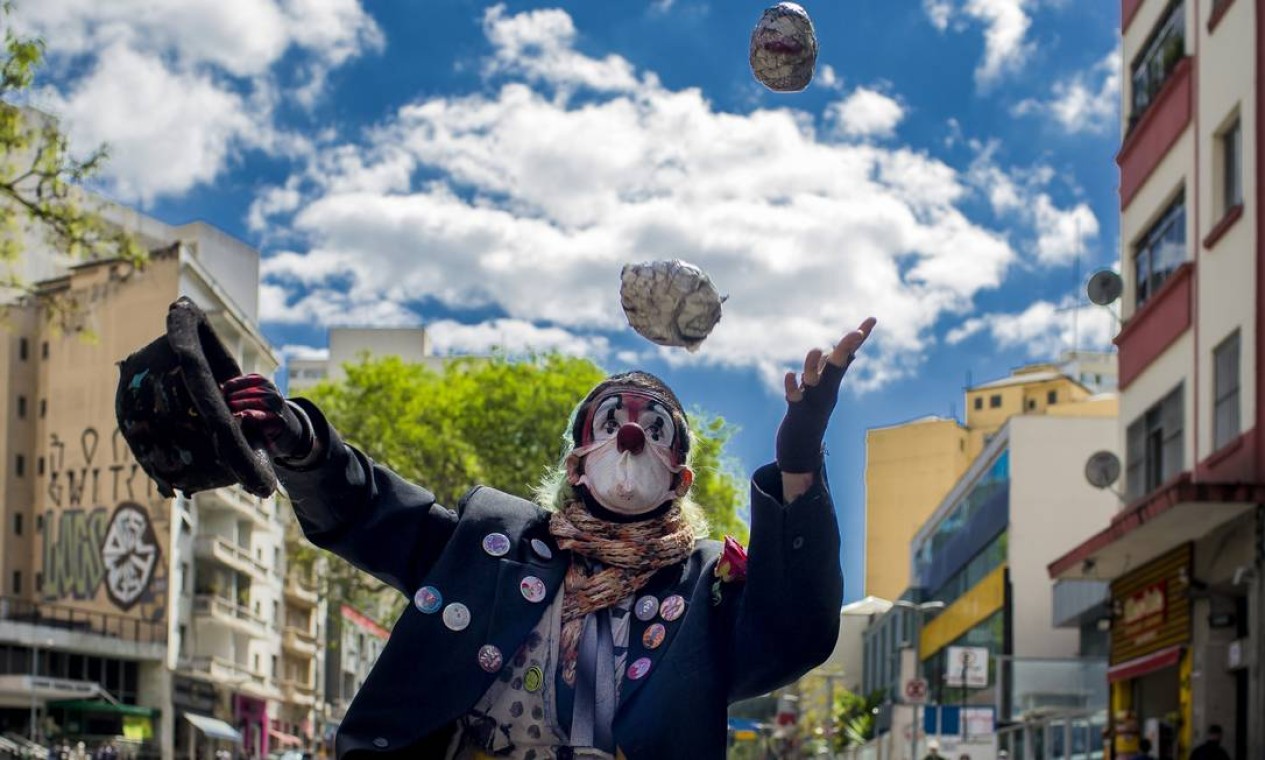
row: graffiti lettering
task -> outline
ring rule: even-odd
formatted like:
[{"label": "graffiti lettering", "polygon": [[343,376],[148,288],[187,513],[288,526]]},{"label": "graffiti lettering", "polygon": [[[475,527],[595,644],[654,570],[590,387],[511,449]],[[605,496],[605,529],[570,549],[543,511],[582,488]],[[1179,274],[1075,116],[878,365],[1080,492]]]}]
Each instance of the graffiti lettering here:
[{"label": "graffiti lettering", "polygon": [[[109,518],[106,508],[98,508],[90,511],[78,510],[64,510],[58,514],[50,510],[45,513],[44,528],[43,585],[41,590],[47,601],[69,597],[82,600],[94,597],[105,573],[101,550],[106,535]],[[57,528],[54,535],[54,524]]]}]

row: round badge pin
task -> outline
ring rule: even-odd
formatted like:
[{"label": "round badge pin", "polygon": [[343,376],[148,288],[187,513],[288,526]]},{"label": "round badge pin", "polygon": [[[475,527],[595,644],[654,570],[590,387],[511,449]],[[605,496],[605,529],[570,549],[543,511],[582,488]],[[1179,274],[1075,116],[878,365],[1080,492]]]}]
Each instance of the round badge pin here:
[{"label": "round badge pin", "polygon": [[659,600],[655,597],[650,595],[646,595],[639,598],[636,603],[634,612],[637,619],[643,622],[648,622],[658,613],[660,605]]},{"label": "round badge pin", "polygon": [[442,605],[442,596],[438,589],[432,586],[423,586],[417,590],[413,600],[416,608],[421,612],[425,614],[432,614],[438,611]]},{"label": "round badge pin", "polygon": [[490,533],[483,538],[482,545],[484,551],[489,555],[495,557],[500,557],[505,555],[509,552],[510,546],[510,540],[505,534],[499,533]]},{"label": "round badge pin", "polygon": [[649,657],[642,657],[637,660],[627,667],[627,677],[632,680],[639,680],[645,676],[651,668],[652,663]]},{"label": "round badge pin", "polygon": [[553,553],[549,546],[542,539],[532,539],[530,545],[534,553],[541,559],[547,561],[552,559]]},{"label": "round badge pin", "polygon": [[524,598],[528,601],[534,603],[542,602],[545,598],[547,591],[545,583],[538,577],[529,575],[523,578],[520,584],[520,590]]},{"label": "round badge pin", "polygon": [[685,601],[681,595],[672,595],[663,601],[662,605],[660,606],[659,613],[664,620],[670,622],[674,621],[681,617],[685,609]]},{"label": "round badge pin", "polygon": [[544,679],[542,668],[533,666],[526,671],[523,680],[523,684],[526,691],[533,693],[538,692],[542,688]]},{"label": "round badge pin", "polygon": [[657,649],[663,642],[666,636],[666,628],[660,623],[654,623],[645,630],[642,637],[642,643],[645,649],[650,650]]},{"label": "round badge pin", "polygon": [[444,624],[451,630],[456,631],[461,631],[468,627],[471,619],[471,615],[469,610],[464,604],[458,603],[453,603],[445,606],[442,616]]},{"label": "round badge pin", "polygon": [[489,673],[494,673],[499,671],[503,664],[503,657],[501,651],[496,646],[488,644],[481,647],[477,655],[478,662],[481,668]]}]

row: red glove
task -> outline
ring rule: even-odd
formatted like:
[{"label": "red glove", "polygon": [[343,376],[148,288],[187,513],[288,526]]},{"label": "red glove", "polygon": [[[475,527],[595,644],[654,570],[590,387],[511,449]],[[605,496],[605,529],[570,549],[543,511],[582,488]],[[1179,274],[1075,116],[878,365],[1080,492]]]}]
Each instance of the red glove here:
[{"label": "red glove", "polygon": [[230,411],[239,421],[247,438],[260,443],[274,457],[285,459],[298,459],[310,453],[313,443],[311,431],[270,380],[257,373],[232,378],[222,383],[221,388]]}]

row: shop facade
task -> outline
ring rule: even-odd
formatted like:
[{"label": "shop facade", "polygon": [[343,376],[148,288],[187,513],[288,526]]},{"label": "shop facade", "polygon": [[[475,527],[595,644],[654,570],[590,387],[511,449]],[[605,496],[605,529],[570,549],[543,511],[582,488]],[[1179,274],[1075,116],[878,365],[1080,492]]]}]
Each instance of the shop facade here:
[{"label": "shop facade", "polygon": [[1149,740],[1155,758],[1185,758],[1191,747],[1191,725],[1192,605],[1190,596],[1194,546],[1189,542],[1125,574],[1111,584],[1112,621],[1108,678],[1110,684],[1111,712],[1110,733],[1115,756],[1126,757],[1139,752],[1142,738]]}]

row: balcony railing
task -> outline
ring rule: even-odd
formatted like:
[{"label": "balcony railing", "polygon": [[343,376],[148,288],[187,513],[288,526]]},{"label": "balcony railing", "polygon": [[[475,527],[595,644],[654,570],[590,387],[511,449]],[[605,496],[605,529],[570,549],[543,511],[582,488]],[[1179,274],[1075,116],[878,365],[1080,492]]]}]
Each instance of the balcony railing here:
[{"label": "balcony railing", "polygon": [[1155,100],[1160,90],[1186,54],[1185,43],[1185,2],[1176,2],[1160,22],[1143,52],[1131,66],[1132,100],[1129,127],[1130,131],[1140,121],[1141,117]]},{"label": "balcony railing", "polygon": [[203,594],[195,596],[193,604],[193,612],[195,616],[207,616],[246,628],[249,633],[258,634],[266,634],[273,628],[268,621],[252,612],[247,608],[239,605],[232,601],[214,594]]},{"label": "balcony railing", "polygon": [[309,608],[317,607],[319,600],[319,596],[317,590],[312,586],[291,576],[286,580],[285,587],[285,594],[289,600],[296,603]]},{"label": "balcony railing", "polygon": [[283,679],[280,683],[281,690],[285,700],[292,703],[306,705],[313,704],[315,700],[316,690],[314,685],[307,681]]},{"label": "balcony railing", "polygon": [[284,629],[283,638],[283,646],[290,650],[312,656],[316,655],[317,647],[317,641],[316,636],[306,629],[288,626]]},{"label": "balcony railing", "polygon": [[249,683],[261,687],[266,687],[266,677],[262,673],[255,671],[244,663],[238,663],[225,658],[212,656],[190,658],[181,662],[181,667],[189,671],[206,675],[216,681],[236,684]]},{"label": "balcony railing", "polygon": [[230,511],[264,524],[270,523],[271,515],[258,498],[247,493],[238,486],[230,486],[198,493],[194,498],[200,508],[210,511]]},{"label": "balcony railing", "polygon": [[195,548],[197,556],[219,562],[233,569],[250,575],[260,580],[267,579],[267,567],[252,556],[249,550],[236,544],[221,536],[201,536],[196,541]]},{"label": "balcony railing", "polygon": [[144,620],[135,617],[99,612],[85,611],[68,606],[29,601],[12,597],[0,597],[0,620],[65,629],[80,633],[148,644],[166,643],[167,630],[164,623]]}]

